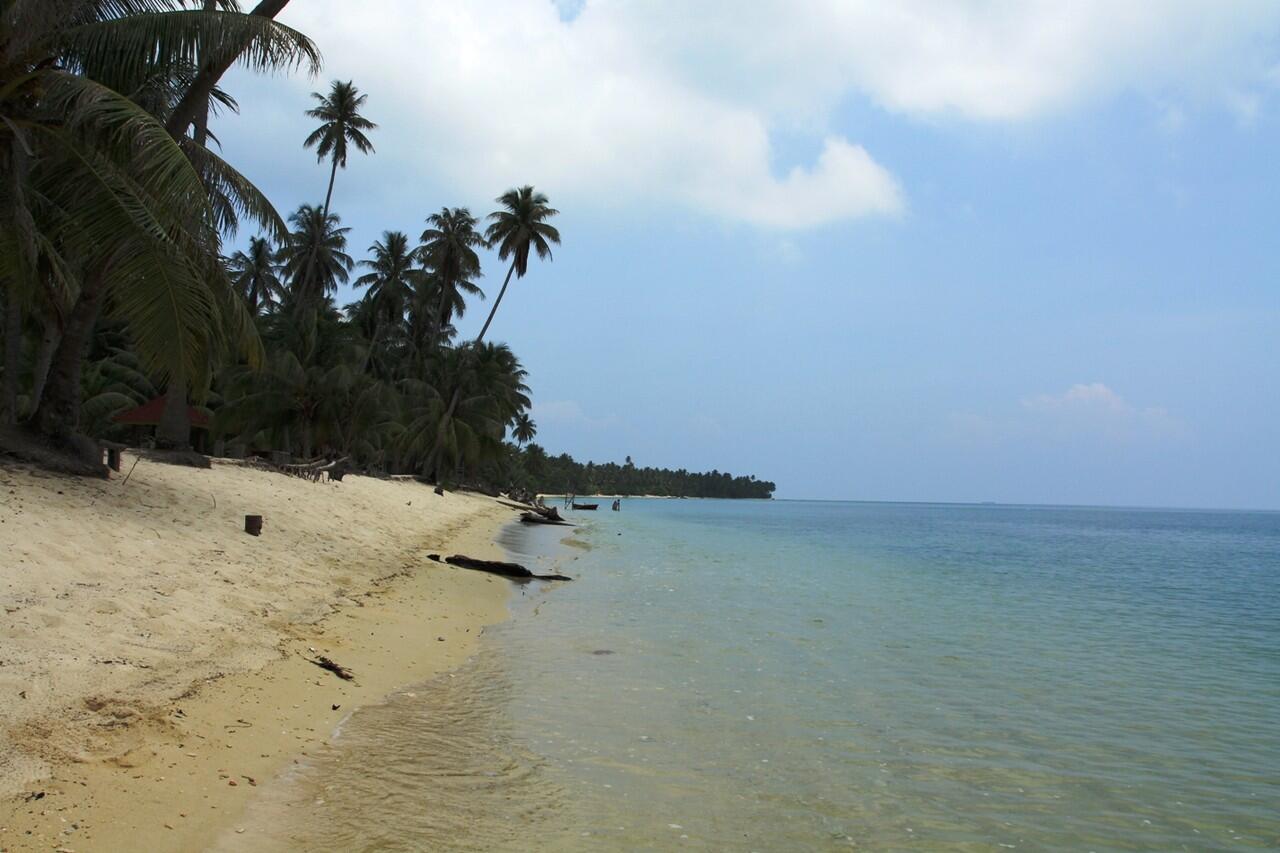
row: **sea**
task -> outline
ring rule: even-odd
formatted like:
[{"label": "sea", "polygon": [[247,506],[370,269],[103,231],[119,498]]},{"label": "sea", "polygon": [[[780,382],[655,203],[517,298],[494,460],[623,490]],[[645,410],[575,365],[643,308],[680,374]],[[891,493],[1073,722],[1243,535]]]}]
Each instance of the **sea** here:
[{"label": "sea", "polygon": [[510,620],[486,631],[480,651],[464,668],[354,712],[331,745],[265,787],[236,834],[217,849],[385,851],[462,850],[1153,850],[1280,850],[1280,513],[1077,507],[790,501],[622,499],[620,511],[566,512],[577,528],[512,526],[501,539],[514,560],[575,579],[513,586]]}]

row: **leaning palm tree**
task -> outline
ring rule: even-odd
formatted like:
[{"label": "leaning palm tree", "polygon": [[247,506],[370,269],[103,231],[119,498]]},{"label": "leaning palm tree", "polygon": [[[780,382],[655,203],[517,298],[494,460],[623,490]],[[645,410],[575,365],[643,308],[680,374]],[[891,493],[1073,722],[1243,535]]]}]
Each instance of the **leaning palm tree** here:
[{"label": "leaning palm tree", "polygon": [[266,238],[251,237],[246,251],[237,251],[226,261],[232,285],[247,305],[251,314],[255,316],[262,310],[268,310],[277,305],[284,292],[284,286],[277,273],[275,252]]},{"label": "leaning palm tree", "polygon": [[482,341],[492,321],[513,274],[520,278],[526,275],[531,248],[542,259],[551,260],[551,244],[560,244],[559,230],[545,222],[559,212],[549,207],[547,196],[526,185],[517,189],[511,189],[497,199],[504,208],[489,215],[491,223],[486,232],[486,238],[490,245],[498,246],[500,260],[511,258],[511,264],[502,287],[477,340]]},{"label": "leaning palm tree", "polygon": [[530,417],[527,412],[520,412],[514,419],[512,427],[512,436],[517,443],[522,446],[533,440],[536,435],[536,424]]},{"label": "leaning palm tree", "polygon": [[420,260],[438,278],[439,292],[437,305],[428,349],[433,350],[438,339],[438,332],[450,324],[454,315],[462,316],[465,305],[461,294],[482,295],[481,289],[470,280],[480,275],[480,261],[476,250],[485,246],[484,237],[476,230],[477,220],[466,208],[444,208],[426,218],[428,228],[423,231],[418,252]]},{"label": "leaning palm tree", "polygon": [[[535,251],[539,258],[551,259],[551,244],[560,244],[559,231],[545,221],[559,213],[548,206],[546,196],[527,185],[508,191],[496,200],[506,208],[490,214],[491,224],[486,232],[486,240],[491,246],[497,245],[500,259],[511,258],[511,264],[502,287],[485,323],[475,341],[476,346],[482,343],[513,274],[523,277],[527,271],[530,251]],[[434,471],[445,448],[444,425],[448,424],[456,412],[461,393],[455,390],[440,421],[442,426],[432,453],[428,458],[427,471]]]},{"label": "leaning palm tree", "polygon": [[322,162],[327,158],[331,160],[331,172],[323,209],[324,215],[328,215],[337,169],[346,167],[350,144],[366,155],[375,149],[364,132],[378,128],[376,124],[362,116],[359,111],[365,104],[368,96],[360,94],[351,81],[344,82],[334,80],[327,96],[313,91],[312,96],[320,103],[305,114],[322,122],[304,141],[304,147],[316,146],[318,160]]}]

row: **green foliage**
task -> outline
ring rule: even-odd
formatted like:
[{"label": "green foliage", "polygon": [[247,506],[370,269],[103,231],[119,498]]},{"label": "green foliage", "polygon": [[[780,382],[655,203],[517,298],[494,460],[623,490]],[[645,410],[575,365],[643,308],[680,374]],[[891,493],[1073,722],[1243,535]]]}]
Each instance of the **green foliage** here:
[{"label": "green foliage", "polygon": [[577,462],[566,453],[552,458],[538,444],[528,444],[522,451],[512,447],[509,462],[512,480],[530,492],[555,494],[647,495],[696,498],[746,498],[769,499],[777,488],[774,483],[749,476],[735,476],[717,471],[701,473],[650,467],[639,468],[629,461],[621,465],[612,462],[599,464]]},{"label": "green foliage", "polygon": [[339,283],[346,283],[354,266],[353,260],[345,251],[349,228],[339,227],[340,217],[334,213],[325,214],[322,209],[304,203],[288,218],[294,227],[279,250],[280,270],[290,283],[289,294],[292,305],[299,310],[306,308],[315,308],[336,291]]},{"label": "green foliage", "polygon": [[513,274],[522,279],[527,271],[531,248],[540,259],[551,260],[552,256],[550,245],[560,243],[559,231],[546,221],[559,213],[550,207],[546,196],[526,185],[517,189],[510,189],[496,200],[504,207],[488,216],[491,223],[486,232],[486,239],[491,246],[497,246],[501,260],[512,259],[501,289],[477,338],[482,341],[490,327]]},{"label": "green foliage", "polygon": [[316,147],[318,160],[332,159],[336,166],[345,168],[350,145],[365,154],[373,153],[374,147],[364,132],[376,129],[377,125],[362,116],[359,111],[366,104],[367,96],[359,93],[351,81],[344,82],[334,80],[327,96],[314,91],[311,96],[318,102],[317,106],[307,111],[307,116],[322,122],[304,141],[304,147]]},{"label": "green foliage", "polygon": [[547,197],[527,184],[517,189],[509,190],[496,200],[504,207],[488,216],[491,222],[485,235],[490,244],[498,248],[500,260],[512,260],[517,277],[523,277],[527,272],[530,250],[534,251],[539,259],[548,260],[552,258],[551,245],[560,243],[559,231],[545,221],[558,214],[557,210],[549,207]]}]

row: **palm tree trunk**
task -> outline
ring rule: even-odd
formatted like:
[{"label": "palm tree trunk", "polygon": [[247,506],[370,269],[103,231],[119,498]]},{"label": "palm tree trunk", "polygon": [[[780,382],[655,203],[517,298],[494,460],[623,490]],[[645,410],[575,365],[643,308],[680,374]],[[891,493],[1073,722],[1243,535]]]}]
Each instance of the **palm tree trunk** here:
[{"label": "palm tree trunk", "polygon": [[[457,387],[454,391],[444,416],[441,421],[441,428],[438,432],[432,452],[428,459],[427,471],[429,475],[433,473],[439,462],[440,456],[443,450],[443,426],[451,421],[460,400],[461,387]],[[486,321],[475,341],[476,345],[481,343],[492,321],[515,270],[515,261],[514,259],[504,280],[503,285]]]},{"label": "palm tree trunk", "polygon": [[30,399],[30,405],[32,410],[41,398],[44,390],[52,361],[60,339],[60,330],[57,322],[53,317],[45,316],[44,327],[42,338],[33,365],[32,388]]},{"label": "palm tree trunk", "polygon": [[[211,90],[205,93],[199,105],[199,109],[193,122],[194,128],[193,137],[198,145],[203,147],[207,144]],[[204,0],[203,10],[207,12],[216,11],[216,0]]]},{"label": "palm tree trunk", "polygon": [[[166,130],[176,138],[183,136],[198,116],[202,107],[207,101],[215,85],[240,56],[241,50],[229,50],[215,59],[211,58],[202,65],[192,84],[174,109],[166,123]],[[287,4],[290,0],[261,0],[249,14],[273,19]]]},{"label": "palm tree trunk", "polygon": [[369,343],[361,373],[367,374],[372,361],[374,351],[385,326],[384,322],[378,322],[375,327],[374,333]]},{"label": "palm tree trunk", "polygon": [[188,414],[187,384],[185,379],[175,377],[170,379],[160,422],[156,434],[158,446],[179,449],[186,449],[190,447],[191,426]]},{"label": "palm tree trunk", "polygon": [[[164,407],[156,436],[159,445],[182,449],[190,447],[190,424],[187,414],[187,389],[185,379],[171,378],[166,394]],[[203,147],[207,145],[211,90],[203,95],[193,122],[193,138],[197,146]],[[214,11],[216,7],[216,0],[204,0],[203,7],[204,11]]]},{"label": "palm tree trunk", "polygon": [[16,422],[18,414],[17,409],[18,374],[20,367],[22,323],[22,303],[16,284],[9,281],[6,292],[3,373],[3,384],[0,388],[0,424],[11,424]]},{"label": "palm tree trunk", "polygon": [[504,281],[503,285],[497,298],[482,329],[476,339],[476,343],[480,343],[483,339],[494,317],[507,288],[516,264],[514,258]]},{"label": "palm tree trunk", "polygon": [[460,386],[454,390],[444,416],[440,420],[434,445],[426,466],[426,471],[429,477],[435,478],[438,483],[436,472],[443,450],[446,425],[450,424],[457,408],[462,390]]},{"label": "palm tree trunk", "polygon": [[[313,244],[312,248],[302,275],[302,293],[295,306],[295,311],[300,315],[310,298],[316,296],[315,302],[319,305],[322,294],[312,294],[313,285],[312,278],[318,251],[318,244]],[[319,236],[323,238],[327,222],[338,163],[335,156],[332,164],[330,177],[324,205],[322,211],[321,227],[323,232]]]},{"label": "palm tree trunk", "polygon": [[95,324],[101,310],[106,278],[104,273],[109,261],[87,275],[65,326],[63,335],[54,354],[47,382],[37,407],[34,418],[37,428],[46,435],[58,439],[68,439],[78,426],[81,397],[81,378],[82,364],[90,345]]},{"label": "palm tree trunk", "polygon": [[331,174],[328,185],[323,211],[322,223],[327,223],[327,218],[330,208],[331,199],[336,178],[336,173],[338,166],[338,161],[334,156],[331,169]]},{"label": "palm tree trunk", "polygon": [[441,295],[438,309],[435,316],[435,321],[432,326],[429,338],[428,353],[434,352],[438,344],[439,335],[443,327],[446,308],[448,301],[449,290],[447,282],[442,281],[441,286]]},{"label": "palm tree trunk", "polygon": [[[460,400],[461,387],[457,387],[454,391],[444,416],[441,421],[441,428],[438,432],[433,449],[428,459],[427,471],[429,475],[433,472],[438,464],[443,448],[443,426],[451,421]],[[475,341],[476,345],[481,343],[492,321],[515,270],[515,261],[514,259],[504,280],[503,285],[486,321]]]}]

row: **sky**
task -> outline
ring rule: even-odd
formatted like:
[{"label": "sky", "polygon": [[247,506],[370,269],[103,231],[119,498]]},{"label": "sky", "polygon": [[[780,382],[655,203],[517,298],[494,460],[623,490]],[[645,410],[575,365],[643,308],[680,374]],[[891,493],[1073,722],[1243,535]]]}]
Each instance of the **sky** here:
[{"label": "sky", "polygon": [[[214,123],[226,155],[284,211],[322,200],[329,169],[304,148],[310,93],[349,78],[367,95],[376,154],[355,157],[338,177],[334,200],[357,257],[388,228],[418,236],[428,213],[459,205],[485,216],[503,190],[528,183],[550,196],[563,244],[508,290],[489,336],[510,344],[529,371],[540,445],[576,458],[750,474],[778,483],[777,497],[1280,509],[1280,10],[1273,0],[836,1],[485,0],[292,0],[279,20],[312,36],[326,58],[322,73],[258,77],[239,70],[223,81],[242,109]],[[481,286],[495,296],[506,268],[489,254]],[[462,335],[478,332],[489,305],[477,303],[458,324]]]}]

